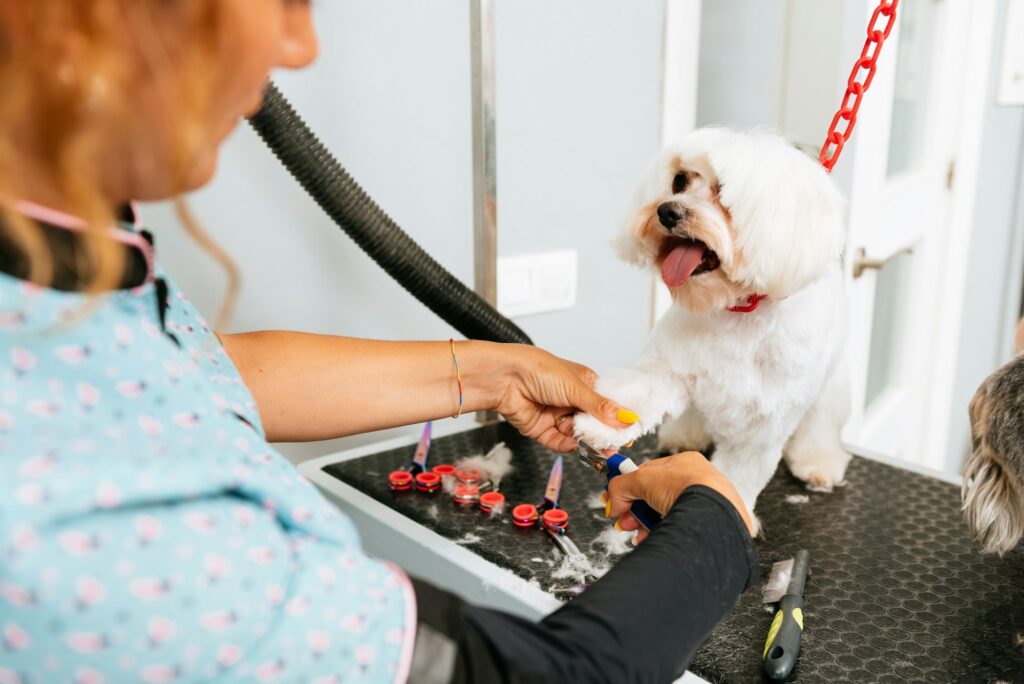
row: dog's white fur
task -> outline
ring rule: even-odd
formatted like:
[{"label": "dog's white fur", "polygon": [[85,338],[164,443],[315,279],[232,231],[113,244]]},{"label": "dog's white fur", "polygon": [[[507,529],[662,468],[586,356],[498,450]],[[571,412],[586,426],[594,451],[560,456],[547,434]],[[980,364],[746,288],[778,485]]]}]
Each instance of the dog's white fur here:
[{"label": "dog's white fur", "polygon": [[[672,288],[675,304],[658,323],[640,359],[632,368],[601,374],[595,389],[639,414],[640,421],[626,429],[616,430],[587,415],[576,416],[575,433],[599,448],[616,448],[653,430],[668,418],[659,435],[663,449],[702,449],[715,442],[714,463],[735,484],[753,517],[755,499],[774,473],[784,450],[790,471],[813,487],[827,490],[843,481],[849,457],[840,444],[840,432],[849,412],[846,370],[842,360],[846,318],[846,298],[840,262],[844,236],[842,199],[822,167],[776,135],[712,128],[699,130],[657,156],[644,175],[628,230],[616,241],[621,255],[630,262],[657,270],[669,232],[658,220],[657,207],[665,201],[677,202],[688,210],[687,218],[673,232],[700,240],[717,253],[721,266]],[[727,311],[754,292],[770,296],[749,314]],[[690,179],[684,191],[673,194],[673,179],[682,171]]]}]

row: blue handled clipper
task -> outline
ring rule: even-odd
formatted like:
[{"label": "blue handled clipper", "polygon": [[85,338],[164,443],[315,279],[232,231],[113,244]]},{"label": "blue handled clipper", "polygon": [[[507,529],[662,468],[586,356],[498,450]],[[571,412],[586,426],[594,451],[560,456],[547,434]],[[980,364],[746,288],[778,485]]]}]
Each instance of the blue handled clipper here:
[{"label": "blue handled clipper", "polygon": [[[618,475],[635,471],[639,467],[629,458],[619,453],[607,457],[581,439],[578,443],[578,455],[581,462],[599,472],[606,474],[609,482]],[[644,501],[635,501],[631,507],[630,512],[637,521],[649,532],[661,522],[662,516]]]}]

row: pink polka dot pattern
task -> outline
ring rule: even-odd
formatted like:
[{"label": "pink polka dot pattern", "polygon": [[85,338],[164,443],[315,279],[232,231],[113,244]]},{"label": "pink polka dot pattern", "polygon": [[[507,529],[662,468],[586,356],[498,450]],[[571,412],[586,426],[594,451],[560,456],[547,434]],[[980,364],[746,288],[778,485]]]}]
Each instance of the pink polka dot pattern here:
[{"label": "pink polka dot pattern", "polygon": [[352,524],[265,441],[254,400],[208,325],[173,284],[169,285],[165,327],[161,329],[153,285],[113,293],[90,305],[81,295],[40,289],[0,273],[0,684],[39,682],[308,682],[312,681],[391,682],[400,674],[411,647],[407,579],[397,570],[363,554]]}]

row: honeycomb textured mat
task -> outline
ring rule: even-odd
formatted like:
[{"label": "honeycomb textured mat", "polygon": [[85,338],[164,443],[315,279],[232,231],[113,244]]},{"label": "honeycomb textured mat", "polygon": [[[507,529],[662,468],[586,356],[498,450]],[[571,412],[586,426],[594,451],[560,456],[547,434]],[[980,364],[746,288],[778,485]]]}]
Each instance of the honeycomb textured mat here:
[{"label": "honeycomb textured mat", "polygon": [[[812,573],[806,588],[805,629],[800,657],[792,682],[1024,682],[1024,548],[1019,547],[1002,558],[979,555],[968,539],[960,514],[958,489],[948,483],[862,458],[854,458],[847,473],[848,485],[830,494],[809,492],[781,466],[756,505],[765,533],[757,545],[763,581],[773,562],[792,557],[800,547],[810,550]],[[443,495],[392,494],[386,486],[386,472],[407,465],[414,447],[405,447],[326,467],[326,471],[420,523],[566,600],[578,590],[578,582],[554,576],[560,564],[551,541],[539,530],[522,531],[511,525],[508,513],[491,519],[478,510],[461,510]],[[760,602],[760,585],[744,594],[732,614],[719,625],[691,663],[690,670],[711,682],[761,682],[760,655],[772,616]],[[430,454],[431,466],[486,451],[500,440],[513,449],[515,469],[500,486],[510,506],[540,500],[554,455],[500,424],[434,440]],[[608,557],[597,537],[609,527],[595,501],[604,480],[567,456],[561,504],[571,515],[569,535],[600,567]],[[657,455],[649,438],[628,451],[637,460]]]}]

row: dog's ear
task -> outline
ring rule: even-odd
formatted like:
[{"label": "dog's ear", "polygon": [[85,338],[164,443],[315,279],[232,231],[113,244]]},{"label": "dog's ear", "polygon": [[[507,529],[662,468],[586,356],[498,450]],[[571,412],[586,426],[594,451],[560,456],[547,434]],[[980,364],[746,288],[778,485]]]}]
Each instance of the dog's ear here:
[{"label": "dog's ear", "polygon": [[845,238],[843,219],[844,204],[840,194],[823,168],[778,136],[761,132],[745,133],[718,130],[709,140],[705,151],[721,185],[720,202],[730,213],[740,259],[730,278],[754,291],[778,298],[789,296],[824,275],[829,266],[839,261]]},{"label": "dog's ear", "polygon": [[610,244],[620,258],[628,263],[641,267],[649,267],[653,262],[654,256],[644,243],[643,236],[646,230],[646,225],[650,217],[650,209],[649,205],[643,205],[627,222],[626,229],[622,231],[611,240]]}]

